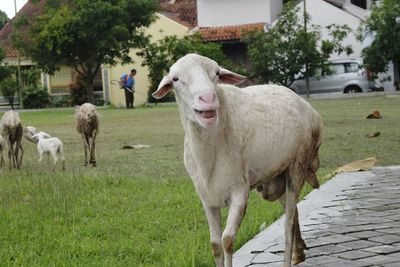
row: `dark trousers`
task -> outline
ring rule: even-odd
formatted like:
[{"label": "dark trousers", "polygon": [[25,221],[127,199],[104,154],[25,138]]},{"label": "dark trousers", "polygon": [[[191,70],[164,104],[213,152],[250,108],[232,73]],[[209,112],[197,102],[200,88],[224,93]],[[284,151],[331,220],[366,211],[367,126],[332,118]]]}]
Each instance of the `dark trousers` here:
[{"label": "dark trousers", "polygon": [[129,91],[125,89],[124,88],[125,93],[126,107],[127,108],[135,108],[133,107],[134,99],[134,93]]}]

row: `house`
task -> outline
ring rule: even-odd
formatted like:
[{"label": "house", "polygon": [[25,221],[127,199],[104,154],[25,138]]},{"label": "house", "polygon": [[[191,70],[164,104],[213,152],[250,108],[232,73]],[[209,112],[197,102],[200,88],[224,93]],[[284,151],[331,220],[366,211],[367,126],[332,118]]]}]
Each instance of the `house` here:
[{"label": "house", "polygon": [[[222,45],[224,53],[235,63],[244,66],[249,66],[249,62],[246,55],[246,46],[241,40],[245,33],[252,30],[266,30],[278,19],[283,7],[285,0],[235,0],[237,1],[223,0],[216,1],[210,0],[197,0],[197,11],[198,23],[195,29],[201,33],[205,42],[216,42]],[[306,5],[307,11],[310,15],[312,24],[320,26],[322,39],[328,38],[328,31],[325,27],[331,24],[347,25],[351,28],[352,32],[344,41],[345,45],[351,45],[353,48],[353,52],[350,56],[344,55],[332,55],[331,59],[340,59],[344,57],[361,58],[362,50],[366,46],[365,42],[358,41],[355,34],[362,20],[369,17],[375,0],[308,0]],[[391,81],[382,82],[385,90],[394,90],[393,77],[390,77]],[[303,13],[303,1],[296,1],[298,9],[301,17]],[[384,80],[393,73],[391,65],[387,74],[380,75]]]},{"label": "house", "polygon": [[[150,83],[147,76],[148,72],[147,68],[141,66],[141,59],[135,55],[137,51],[132,50],[130,55],[134,60],[135,64],[125,65],[119,64],[115,66],[111,66],[103,65],[95,80],[95,93],[103,95],[105,102],[118,106],[125,106],[125,102],[124,91],[119,88],[118,81],[123,73],[127,73],[133,68],[137,69],[135,101],[135,105],[141,105],[147,102],[147,93]],[[174,1],[160,0],[161,10],[157,15],[158,19],[145,31],[152,36],[152,41],[156,41],[168,35],[175,35],[179,37],[189,34],[189,30],[193,27],[197,20],[195,5],[192,4],[193,0],[180,0]],[[76,73],[71,67],[63,66],[57,72],[51,75],[42,72],[41,79],[42,86],[47,89],[51,96],[69,95],[70,85],[75,79]],[[13,27],[14,18],[7,23],[0,31],[0,45],[5,51],[5,59],[3,63],[9,65],[17,65],[19,60],[23,69],[31,68],[35,63],[29,58],[22,54],[18,55],[18,51],[12,46],[11,37],[14,30]],[[42,11],[47,0],[40,0],[36,5],[29,0],[17,14],[16,17],[23,16],[29,19]]]},{"label": "house", "polygon": [[[150,82],[148,78],[148,68],[141,66],[142,59],[136,55],[137,50],[132,50],[129,55],[134,59],[134,64],[125,64],[127,65],[118,64],[114,66],[105,65],[101,68],[103,80],[103,95],[106,103],[110,103],[118,107],[125,107],[125,95],[123,90],[119,86],[118,82],[123,73],[129,73],[132,68],[136,69],[137,73],[135,77],[136,82],[135,91],[135,96],[134,105],[142,105],[147,103],[148,91],[150,86]],[[190,0],[179,1],[161,1],[161,10],[157,15],[157,20],[146,29],[146,33],[151,35],[151,41],[155,42],[167,36],[175,35],[181,37],[188,35],[193,27],[192,23],[196,23],[195,7]]]}]

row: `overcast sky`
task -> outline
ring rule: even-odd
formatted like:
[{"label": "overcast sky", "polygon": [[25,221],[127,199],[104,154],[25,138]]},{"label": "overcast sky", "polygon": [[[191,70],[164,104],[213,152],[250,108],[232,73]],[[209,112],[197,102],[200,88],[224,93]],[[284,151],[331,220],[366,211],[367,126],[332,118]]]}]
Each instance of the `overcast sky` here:
[{"label": "overcast sky", "polygon": [[[14,0],[0,0],[0,10],[4,11],[10,19],[14,17],[15,13],[14,4]],[[27,0],[16,0],[17,11],[23,7],[26,4]]]}]

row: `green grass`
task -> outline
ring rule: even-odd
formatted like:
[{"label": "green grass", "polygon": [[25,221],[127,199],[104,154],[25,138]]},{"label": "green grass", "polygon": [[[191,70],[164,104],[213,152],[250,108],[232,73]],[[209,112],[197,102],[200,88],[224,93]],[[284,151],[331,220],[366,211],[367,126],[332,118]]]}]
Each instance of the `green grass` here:
[{"label": "green grass", "polygon": [[[173,104],[154,108],[141,108],[133,110],[117,109],[100,109],[101,116],[100,132],[97,142],[98,168],[83,167],[82,141],[75,131],[73,109],[20,113],[25,125],[32,125],[62,139],[65,143],[66,165],[67,169],[64,173],[58,169],[54,172],[49,171],[49,162],[45,160],[41,166],[36,163],[36,147],[24,140],[25,153],[22,170],[16,171],[0,170],[0,266],[213,266],[213,261],[209,247],[209,234],[206,219],[192,184],[187,176],[182,163],[183,135],[177,109]],[[324,140],[321,150],[321,165],[319,176],[322,180],[337,167],[352,160],[375,156],[379,165],[399,164],[400,138],[400,115],[399,110],[400,98],[371,97],[334,100],[315,100],[311,103],[321,114],[324,120]],[[264,202],[256,192],[252,192],[246,216],[238,233],[235,249],[237,249],[258,232],[261,223],[269,224],[281,215],[282,211],[278,204]],[[151,148],[140,150],[121,150],[122,145],[149,144]],[[365,117],[375,109],[379,110],[384,118],[380,120],[366,120]],[[364,138],[366,134],[378,131],[382,134],[376,138]],[[308,186],[303,194],[309,191]]]}]

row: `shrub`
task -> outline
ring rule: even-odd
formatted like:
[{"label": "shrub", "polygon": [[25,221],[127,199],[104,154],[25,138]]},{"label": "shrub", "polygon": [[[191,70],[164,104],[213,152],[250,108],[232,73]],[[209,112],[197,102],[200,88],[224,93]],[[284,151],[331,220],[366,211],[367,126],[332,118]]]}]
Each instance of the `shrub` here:
[{"label": "shrub", "polygon": [[23,95],[23,104],[24,108],[30,109],[37,108],[44,108],[49,106],[50,102],[50,98],[48,92],[44,89],[37,86],[29,86],[24,90]]},{"label": "shrub", "polygon": [[1,81],[0,86],[1,91],[4,98],[7,99],[12,109],[14,109],[14,97],[17,90],[17,83],[14,77],[7,77]]}]

